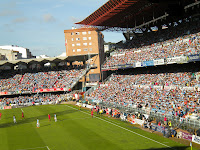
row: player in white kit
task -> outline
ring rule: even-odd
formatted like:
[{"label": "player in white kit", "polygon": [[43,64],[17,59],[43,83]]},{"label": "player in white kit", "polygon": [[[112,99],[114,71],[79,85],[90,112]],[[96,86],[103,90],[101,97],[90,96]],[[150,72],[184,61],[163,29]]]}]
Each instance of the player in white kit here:
[{"label": "player in white kit", "polygon": [[56,123],[57,122],[57,118],[55,113],[54,115],[54,119]]}]

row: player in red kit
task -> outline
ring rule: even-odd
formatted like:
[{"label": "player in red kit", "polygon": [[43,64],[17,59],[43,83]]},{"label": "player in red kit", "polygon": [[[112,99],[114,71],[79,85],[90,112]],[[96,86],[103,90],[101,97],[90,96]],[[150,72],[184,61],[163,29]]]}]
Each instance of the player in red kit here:
[{"label": "player in red kit", "polygon": [[22,111],[22,119],[24,119],[24,113]]},{"label": "player in red kit", "polygon": [[1,119],[2,113],[0,111],[0,121]]},{"label": "player in red kit", "polygon": [[50,120],[50,114],[48,114],[49,122]]},{"label": "player in red kit", "polygon": [[93,119],[93,109],[91,112],[91,116]]}]

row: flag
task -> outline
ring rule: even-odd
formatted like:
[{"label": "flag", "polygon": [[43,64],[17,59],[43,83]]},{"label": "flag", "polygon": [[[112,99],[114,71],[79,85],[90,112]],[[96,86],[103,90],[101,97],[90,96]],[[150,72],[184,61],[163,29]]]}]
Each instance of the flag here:
[{"label": "flag", "polygon": [[67,40],[66,38],[65,45],[66,47],[67,45]]}]

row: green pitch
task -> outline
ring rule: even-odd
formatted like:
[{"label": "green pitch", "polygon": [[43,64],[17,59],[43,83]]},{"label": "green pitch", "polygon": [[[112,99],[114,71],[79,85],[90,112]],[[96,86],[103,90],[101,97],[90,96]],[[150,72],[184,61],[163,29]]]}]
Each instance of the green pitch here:
[{"label": "green pitch", "polygon": [[[23,150],[27,149],[46,150],[111,150],[134,150],[159,149],[163,150],[168,149],[178,149],[183,150],[185,149],[190,150],[190,148],[165,138],[142,130],[132,126],[131,124],[117,120],[111,119],[107,117],[99,116],[92,118],[89,110],[83,110],[79,111],[78,108],[70,105],[48,105],[44,106],[37,106],[21,108],[8,110],[1,110],[2,114],[2,117],[0,121],[0,150]],[[40,128],[36,128],[36,123],[37,117],[40,121]],[[53,116],[55,112],[56,113],[58,121],[54,122]],[[13,122],[13,115],[17,116],[16,117],[17,122],[15,125]],[[22,121],[21,115],[22,109],[25,117]],[[48,114],[52,115],[51,116],[51,122],[48,121]],[[95,111],[93,115],[96,115]]]}]

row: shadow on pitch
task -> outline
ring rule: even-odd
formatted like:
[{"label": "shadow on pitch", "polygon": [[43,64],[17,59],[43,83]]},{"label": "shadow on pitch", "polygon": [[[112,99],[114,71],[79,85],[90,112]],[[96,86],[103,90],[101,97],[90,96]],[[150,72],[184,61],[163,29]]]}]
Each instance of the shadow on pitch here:
[{"label": "shadow on pitch", "polygon": [[[46,119],[47,121],[48,119],[48,114],[44,114],[46,115],[36,116],[37,117],[26,118],[22,120],[17,120],[17,123],[15,124],[12,122],[0,124],[0,128],[10,127],[12,126],[24,124],[34,122],[36,122],[37,119],[42,120]],[[52,119],[55,113],[57,116],[61,116],[67,114],[73,113],[79,111],[77,110],[65,110],[65,111],[50,113],[49,113],[51,116]]]},{"label": "shadow on pitch", "polygon": [[[185,150],[190,146],[177,146],[175,147],[161,148],[157,148],[143,149],[144,150]],[[139,149],[138,148],[138,150],[139,150]]]}]

